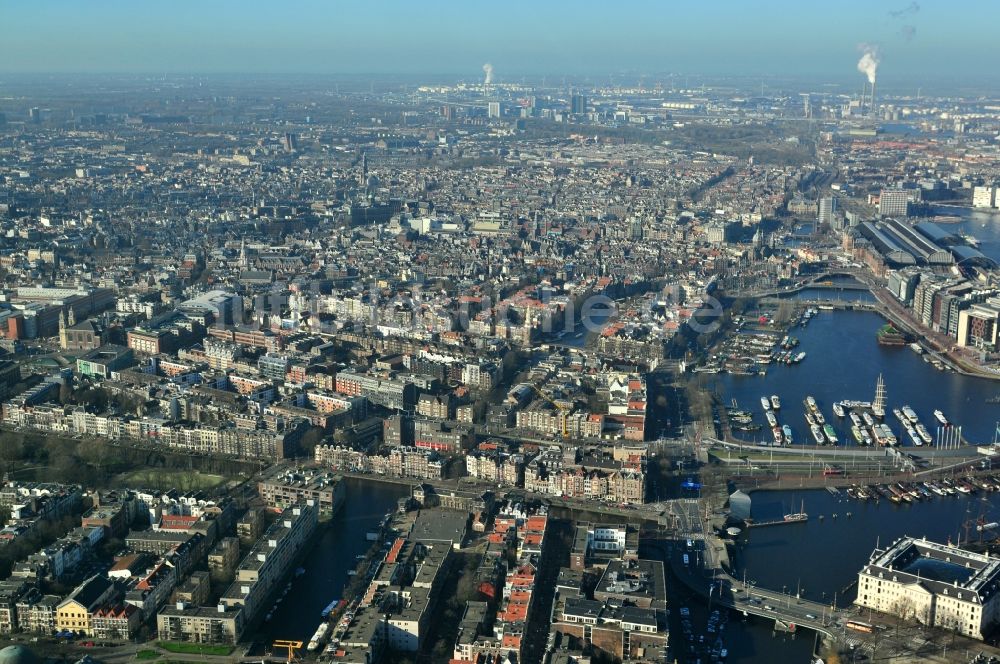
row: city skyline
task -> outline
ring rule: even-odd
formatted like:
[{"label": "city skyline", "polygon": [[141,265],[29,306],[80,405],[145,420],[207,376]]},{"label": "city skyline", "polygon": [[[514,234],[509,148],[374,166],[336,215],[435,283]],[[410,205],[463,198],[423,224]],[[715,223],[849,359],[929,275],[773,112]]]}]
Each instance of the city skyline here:
[{"label": "city skyline", "polygon": [[991,70],[1000,5],[969,0],[845,2],[579,3],[330,2],[54,0],[0,7],[0,443],[0,664],[190,662],[285,664],[733,664],[878,661],[1000,664],[1000,74]]}]

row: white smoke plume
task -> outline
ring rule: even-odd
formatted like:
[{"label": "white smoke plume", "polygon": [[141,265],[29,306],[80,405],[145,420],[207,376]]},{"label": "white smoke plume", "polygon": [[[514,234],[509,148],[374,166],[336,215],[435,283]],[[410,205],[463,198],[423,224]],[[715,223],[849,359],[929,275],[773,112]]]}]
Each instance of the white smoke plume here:
[{"label": "white smoke plume", "polygon": [[857,64],[857,68],[861,73],[865,74],[870,84],[874,84],[876,79],[877,70],[879,65],[879,55],[877,47],[869,44],[863,44],[859,47],[862,51],[862,56]]},{"label": "white smoke plume", "polygon": [[491,63],[487,63],[482,66],[485,76],[484,85],[488,85],[492,84],[493,80],[493,66]]}]

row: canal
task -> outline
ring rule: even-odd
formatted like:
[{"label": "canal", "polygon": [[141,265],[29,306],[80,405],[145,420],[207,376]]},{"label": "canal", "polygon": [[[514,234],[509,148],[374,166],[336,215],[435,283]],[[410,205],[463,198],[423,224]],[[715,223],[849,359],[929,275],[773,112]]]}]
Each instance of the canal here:
[{"label": "canal", "polygon": [[292,581],[292,589],[274,613],[270,621],[263,623],[259,630],[260,637],[268,644],[277,638],[308,641],[320,623],[322,610],[334,599],[342,598],[342,592],[349,579],[348,572],[356,566],[358,556],[367,552],[372,543],[366,540],[366,532],[378,526],[384,514],[396,508],[399,499],[410,494],[405,486],[346,478],[346,494],[344,506],[328,525],[322,526],[319,537],[302,564],[306,573]]}]

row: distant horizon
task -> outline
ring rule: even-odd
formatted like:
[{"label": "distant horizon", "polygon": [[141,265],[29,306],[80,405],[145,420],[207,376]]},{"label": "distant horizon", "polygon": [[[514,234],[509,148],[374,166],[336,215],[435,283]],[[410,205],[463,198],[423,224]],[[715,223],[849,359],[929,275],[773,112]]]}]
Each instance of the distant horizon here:
[{"label": "distant horizon", "polygon": [[372,4],[294,0],[279,4],[252,0],[219,0],[209,3],[181,0],[166,4],[100,0],[85,3],[54,0],[41,4],[15,3],[4,6],[5,38],[0,45],[0,72],[8,74],[140,74],[411,75],[479,77],[484,63],[493,63],[498,82],[522,76],[603,75],[644,70],[703,75],[861,77],[857,64],[863,44],[876,46],[882,74],[891,78],[982,77],[998,58],[995,31],[1000,22],[1000,3],[928,2],[842,0],[835,8],[785,0],[766,0],[752,5],[734,0],[717,0],[712,6],[639,0],[620,10],[590,1],[535,3],[513,0],[502,7],[434,0],[413,3],[391,0]]},{"label": "distant horizon", "polygon": [[[865,83],[864,77],[832,72],[811,74],[754,74],[687,72],[650,73],[630,72],[614,72],[598,74],[535,73],[494,78],[494,85],[527,85],[550,90],[562,87],[599,88],[615,86],[629,87],[642,86],[650,90],[662,83],[664,91],[735,87],[753,93],[763,82],[765,96],[782,93],[785,87],[800,91],[808,88],[817,93],[828,87],[830,93],[855,94]],[[37,72],[12,72],[0,70],[0,84],[42,84],[47,78],[71,82],[75,80],[108,80],[146,82],[157,81],[223,83],[227,81],[251,83],[255,80],[272,82],[281,78],[292,84],[295,80],[342,81],[357,85],[382,82],[388,85],[474,85],[482,82],[481,77],[454,72],[262,72],[244,71],[184,72],[106,71],[81,72],[65,71]],[[920,92],[923,96],[952,93],[960,90],[962,94],[983,97],[1000,96],[1000,75],[1000,71],[986,75],[964,76],[949,75],[912,77],[882,75],[878,79],[878,89],[885,95],[906,96]]]}]

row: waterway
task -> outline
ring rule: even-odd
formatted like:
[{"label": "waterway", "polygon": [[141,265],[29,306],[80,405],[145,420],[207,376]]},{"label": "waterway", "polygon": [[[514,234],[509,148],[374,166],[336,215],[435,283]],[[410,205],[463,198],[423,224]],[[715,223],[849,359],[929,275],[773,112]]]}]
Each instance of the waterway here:
[{"label": "waterway", "polygon": [[[953,424],[962,426],[963,437],[974,443],[992,442],[1000,415],[1000,404],[987,404],[985,400],[1000,393],[1000,383],[938,370],[906,346],[897,347],[879,346],[875,333],[885,321],[877,313],[862,311],[820,311],[807,326],[794,328],[790,333],[801,341],[798,349],[808,354],[798,365],[769,365],[766,376],[703,375],[707,388],[716,392],[729,404],[734,399],[740,407],[752,411],[756,422],[767,427],[759,397],[778,395],[782,404],[777,419],[792,428],[794,444],[813,444],[805,415],[804,399],[810,395],[815,398],[827,421],[837,432],[840,443],[853,445],[849,418],[838,419],[832,411],[832,403],[843,400],[871,401],[874,397],[876,382],[880,372],[884,378],[887,395],[887,421],[906,446],[911,443],[891,413],[892,408],[910,404],[933,437],[937,435],[937,423],[932,414],[939,408]],[[811,296],[844,297],[853,291],[818,289]],[[746,440],[770,440],[770,433],[763,429],[755,434],[746,434]]]},{"label": "waterway", "polygon": [[615,313],[618,303],[613,303],[612,307],[601,302],[588,308],[586,314],[586,320],[576,321],[561,336],[557,336],[554,341],[559,344],[570,347],[579,348],[585,348],[589,335],[601,332]]},{"label": "waterway", "polygon": [[[802,300],[828,300],[834,302],[849,302],[853,303],[858,302],[875,302],[875,298],[871,291],[848,288],[828,288],[808,287],[787,296],[789,299]],[[830,281],[836,286],[838,282],[835,279]]]},{"label": "waterway", "polygon": [[[728,622],[720,634],[729,653],[728,662],[762,663],[767,662],[785,662],[799,664],[810,662],[816,634],[809,631],[801,631],[796,634],[774,632],[772,621],[754,617],[744,617],[736,611],[729,611]],[[715,637],[706,633],[706,625],[711,609],[703,597],[697,597],[675,577],[667,564],[666,568],[668,603],[671,608],[669,620],[671,647],[679,662],[694,661],[684,641],[680,610],[681,606],[689,609],[695,639],[705,635],[711,644]]]},{"label": "waterway", "polygon": [[980,242],[979,251],[995,261],[1000,262],[1000,213],[977,210],[970,208],[943,206],[931,206],[931,211],[936,214],[947,216],[957,217],[960,221],[953,223],[946,223],[936,222],[945,230],[954,234],[974,236]]},{"label": "waterway", "polygon": [[903,536],[923,537],[935,541],[956,543],[969,537],[974,541],[980,539],[974,523],[981,517],[986,523],[1000,521],[1000,495],[984,493],[931,498],[919,502],[896,504],[884,499],[877,501],[859,501],[848,498],[845,492],[835,497],[824,490],[762,491],[751,493],[753,517],[764,520],[776,518],[787,512],[804,509],[810,516],[808,522],[745,530],[737,539],[736,555],[733,560],[736,576],[741,578],[744,569],[748,580],[768,589],[789,592],[791,602],[798,588],[805,599],[831,603],[836,592],[838,605],[847,605],[855,599],[857,574],[877,545],[882,547]]},{"label": "waterway", "polygon": [[345,504],[340,512],[326,525],[302,564],[306,571],[304,575],[292,581],[292,588],[270,620],[262,625],[259,631],[260,639],[268,643],[276,639],[287,639],[308,641],[319,624],[322,610],[334,599],[341,599],[343,590],[349,579],[348,572],[357,565],[357,556],[366,553],[372,544],[364,537],[368,531],[377,526],[386,513],[396,508],[398,499],[408,495],[408,489],[400,485],[347,479]]}]

